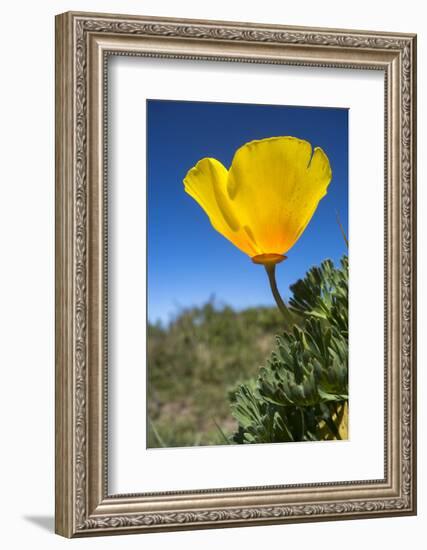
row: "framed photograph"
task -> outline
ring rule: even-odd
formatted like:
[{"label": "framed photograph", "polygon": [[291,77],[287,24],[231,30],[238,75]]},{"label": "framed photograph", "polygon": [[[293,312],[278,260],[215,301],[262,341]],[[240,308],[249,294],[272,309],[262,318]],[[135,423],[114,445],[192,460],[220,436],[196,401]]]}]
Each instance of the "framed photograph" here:
[{"label": "framed photograph", "polygon": [[68,537],[406,515],[416,514],[416,236],[415,197],[416,37],[410,34],[325,29],[69,12],[56,17],[56,533]]}]

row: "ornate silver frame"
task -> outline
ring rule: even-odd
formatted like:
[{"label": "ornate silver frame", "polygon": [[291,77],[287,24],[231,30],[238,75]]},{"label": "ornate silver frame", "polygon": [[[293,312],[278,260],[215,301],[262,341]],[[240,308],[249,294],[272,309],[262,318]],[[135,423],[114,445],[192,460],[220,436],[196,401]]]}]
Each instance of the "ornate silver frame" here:
[{"label": "ornate silver frame", "polygon": [[[410,34],[339,30],[83,13],[66,13],[56,17],[56,457],[56,532],[66,537],[297,522],[416,514],[416,368],[416,197],[415,193],[416,37]],[[361,68],[385,71],[386,255],[386,366],[385,478],[380,480],[288,486],[123,495],[109,495],[107,486],[106,419],[106,325],[105,252],[106,59],[108,55],[128,55],[255,63],[295,64],[303,66]]]}]

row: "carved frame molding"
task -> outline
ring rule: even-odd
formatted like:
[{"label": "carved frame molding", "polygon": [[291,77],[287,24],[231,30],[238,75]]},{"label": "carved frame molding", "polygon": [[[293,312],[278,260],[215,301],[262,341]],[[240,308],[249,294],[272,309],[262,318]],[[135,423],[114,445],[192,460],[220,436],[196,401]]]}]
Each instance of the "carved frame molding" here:
[{"label": "carved frame molding", "polygon": [[[312,29],[227,22],[201,21],[69,12],[56,17],[56,405],[56,532],[67,537],[138,532],[400,515],[416,514],[416,428],[415,417],[416,305],[415,130],[416,108],[416,39],[415,35],[324,29]],[[386,366],[385,479],[275,487],[260,487],[109,496],[107,484],[106,319],[105,248],[107,59],[111,54],[253,63],[295,64],[303,66],[361,68],[385,71],[386,261]]]}]

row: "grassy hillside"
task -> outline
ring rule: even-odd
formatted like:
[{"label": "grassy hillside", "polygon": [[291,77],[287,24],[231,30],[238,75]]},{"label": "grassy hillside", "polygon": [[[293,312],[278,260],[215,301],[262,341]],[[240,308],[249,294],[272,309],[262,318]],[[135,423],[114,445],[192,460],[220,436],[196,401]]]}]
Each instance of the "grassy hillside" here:
[{"label": "grassy hillside", "polygon": [[182,310],[166,328],[160,325],[148,325],[148,397],[149,447],[225,444],[221,430],[228,436],[236,430],[237,425],[230,413],[230,406],[227,395],[236,385],[256,376],[260,366],[268,357],[274,344],[275,335],[285,328],[283,318],[276,307],[269,308],[265,307],[251,308],[238,312],[229,307],[217,307],[211,300],[202,307]]}]

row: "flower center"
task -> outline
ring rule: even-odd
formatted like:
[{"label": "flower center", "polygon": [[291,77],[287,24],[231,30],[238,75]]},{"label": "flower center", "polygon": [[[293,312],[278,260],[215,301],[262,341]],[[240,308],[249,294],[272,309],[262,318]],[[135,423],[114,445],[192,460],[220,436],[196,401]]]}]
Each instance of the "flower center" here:
[{"label": "flower center", "polygon": [[269,264],[271,265],[275,265],[287,259],[287,256],[282,255],[273,253],[269,254],[262,254],[252,257],[252,262],[256,264],[260,264],[265,265]]}]

